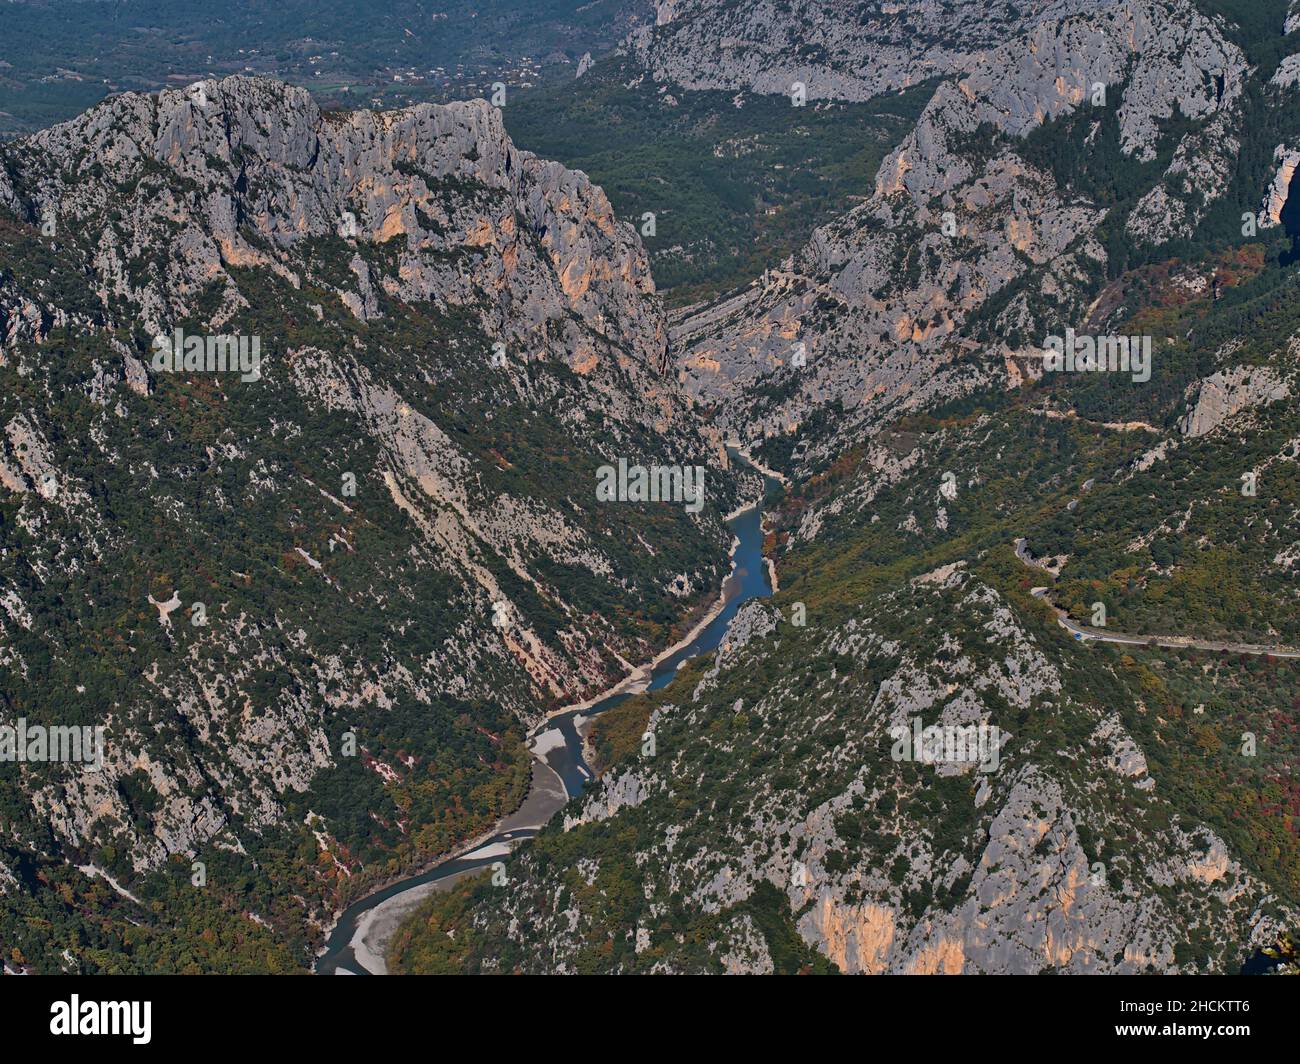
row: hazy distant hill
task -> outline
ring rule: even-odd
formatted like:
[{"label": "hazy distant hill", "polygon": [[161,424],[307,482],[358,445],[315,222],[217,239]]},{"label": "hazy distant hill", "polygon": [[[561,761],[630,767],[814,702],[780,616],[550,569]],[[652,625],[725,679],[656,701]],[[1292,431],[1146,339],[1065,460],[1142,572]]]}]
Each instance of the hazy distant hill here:
[{"label": "hazy distant hill", "polygon": [[373,96],[393,107],[420,101],[488,95],[498,78],[514,87],[551,78],[572,77],[584,52],[602,53],[654,13],[648,0],[379,0],[361,5],[343,0],[120,0],[17,0],[0,6],[0,136],[31,131],[72,116],[112,91],[145,90],[231,74],[266,75],[306,86],[325,100],[348,106],[368,106]]}]

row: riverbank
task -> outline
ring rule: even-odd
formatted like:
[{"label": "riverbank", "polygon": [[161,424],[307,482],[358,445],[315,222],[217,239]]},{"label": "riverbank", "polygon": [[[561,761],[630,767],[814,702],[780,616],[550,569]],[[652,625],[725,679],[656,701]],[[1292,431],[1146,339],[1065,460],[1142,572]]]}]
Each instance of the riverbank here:
[{"label": "riverbank", "polygon": [[[364,960],[381,954],[388,935],[374,933],[377,927],[390,933],[400,921],[379,927],[380,910],[388,910],[410,901],[418,902],[448,881],[479,870],[489,858],[482,852],[499,843],[508,846],[532,838],[569,799],[562,778],[543,760],[534,755],[529,787],[521,804],[485,831],[422,866],[420,871],[391,877],[334,915],[326,934],[326,942],[316,953],[316,971],[324,958],[351,950],[356,963],[372,974],[380,974]],[[331,943],[347,913],[359,907],[366,907],[364,914],[358,917],[346,943]],[[474,862],[446,877],[437,877],[436,872],[460,862]],[[409,883],[407,890],[393,890]]]},{"label": "riverbank", "polygon": [[738,440],[726,444],[727,449],[732,450],[756,471],[765,476],[775,480],[785,489],[790,488],[790,481],[786,476],[764,465],[754,458],[743,446]]},{"label": "riverbank", "polygon": [[715,601],[679,640],[602,693],[548,712],[526,735],[533,761],[532,784],[520,808],[474,839],[414,875],[400,877],[336,914],[314,968],[317,972],[350,971],[379,974],[386,971],[385,949],[402,920],[429,894],[504,857],[520,842],[533,837],[593,777],[588,755],[590,722],[622,697],[668,684],[684,662],[717,648],[729,627],[731,618],[744,600],[772,594],[772,584],[763,578],[775,575],[763,554],[763,497],[731,516],[733,540],[729,555],[732,566]]},{"label": "riverbank", "polygon": [[[526,809],[538,791],[537,774],[539,770],[558,781],[562,792],[568,797],[563,780],[544,760],[544,752],[538,753],[533,744],[555,719],[585,713],[610,698],[639,693],[648,687],[655,670],[673,655],[688,647],[726,608],[726,583],[732,578],[730,573],[724,579],[718,596],[701,617],[680,640],[661,652],[650,662],[636,668],[612,686],[583,700],[548,711],[526,733],[524,741],[533,759],[533,778],[519,806],[482,833],[427,862],[417,871],[403,873],[378,882],[359,901],[379,895],[399,884],[431,874],[439,868],[457,861],[467,859],[502,833],[511,819]],[[361,964],[366,929],[373,925],[372,914],[395,899],[390,898],[380,902],[360,921],[350,942]],[[317,963],[331,952],[329,943],[345,913],[353,904],[335,912],[331,921],[324,929],[325,942],[316,953]],[[723,520],[725,524],[763,503],[761,499],[743,505]],[[728,558],[733,567],[740,540],[733,536]],[[525,831],[543,826],[545,819],[539,825],[516,824],[512,830]],[[580,736],[585,757],[587,736]],[[367,955],[374,959],[374,949],[366,949]]]},{"label": "riverbank", "polygon": [[[613,686],[580,702],[570,704],[547,712],[542,721],[529,732],[529,740],[534,739],[553,719],[573,713],[580,713],[590,709],[604,700],[623,694],[635,694],[643,692],[651,681],[656,668],[677,653],[689,646],[724,610],[727,604],[726,589],[730,574],[724,580],[719,595],[702,616],[681,639],[661,652],[650,663],[641,665]],[[728,556],[733,565],[741,541],[734,537]],[[762,503],[755,503],[740,507],[736,513],[725,518],[724,522],[733,520],[742,513]]]}]

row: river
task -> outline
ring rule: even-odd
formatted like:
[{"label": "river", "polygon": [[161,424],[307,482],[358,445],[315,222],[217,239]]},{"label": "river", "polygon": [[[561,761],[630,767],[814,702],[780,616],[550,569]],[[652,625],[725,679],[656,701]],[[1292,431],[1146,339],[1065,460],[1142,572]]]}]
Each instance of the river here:
[{"label": "river", "polygon": [[[737,512],[728,522],[736,541],[732,557],[732,570],[723,585],[720,610],[687,640],[592,703],[555,713],[529,737],[534,756],[532,784],[522,807],[498,823],[493,834],[462,855],[448,859],[421,874],[400,881],[357,902],[343,912],[314,967],[317,974],[384,974],[383,949],[399,923],[429,894],[503,858],[520,841],[533,837],[571,798],[580,795],[593,774],[583,755],[583,739],[593,718],[644,689],[658,690],[671,682],[684,662],[718,648],[741,604],[750,599],[772,595],[769,570],[762,553],[762,502]],[[779,489],[779,483],[771,477],[765,477],[765,493]]]}]

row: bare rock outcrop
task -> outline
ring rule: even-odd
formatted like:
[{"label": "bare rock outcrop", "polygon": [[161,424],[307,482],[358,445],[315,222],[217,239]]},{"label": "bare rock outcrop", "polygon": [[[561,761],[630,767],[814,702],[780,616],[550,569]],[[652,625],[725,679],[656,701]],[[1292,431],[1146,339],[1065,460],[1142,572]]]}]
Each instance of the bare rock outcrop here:
[{"label": "bare rock outcrop", "polygon": [[1274,367],[1240,365],[1216,373],[1192,386],[1188,395],[1195,395],[1194,405],[1178,426],[1185,436],[1195,438],[1211,432],[1225,421],[1242,410],[1279,401],[1291,395],[1290,383]]}]

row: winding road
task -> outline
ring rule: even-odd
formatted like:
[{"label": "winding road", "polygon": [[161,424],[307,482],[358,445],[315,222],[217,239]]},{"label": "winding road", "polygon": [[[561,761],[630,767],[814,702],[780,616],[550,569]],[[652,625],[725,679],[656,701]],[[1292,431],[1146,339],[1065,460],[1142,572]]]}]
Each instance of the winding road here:
[{"label": "winding road", "polygon": [[[1044,602],[1055,612],[1059,624],[1081,642],[1093,641],[1140,646],[1155,646],[1178,649],[1195,649],[1287,658],[1300,658],[1300,649],[1283,646],[1196,639],[1191,637],[1163,635],[1141,635],[1117,632],[1083,625],[1073,620],[1068,613],[1051,598],[1049,586],[1031,588],[1030,594]],[[1055,577],[1056,573],[1029,555],[1025,538],[1015,540],[1015,554],[1024,564]]]}]

